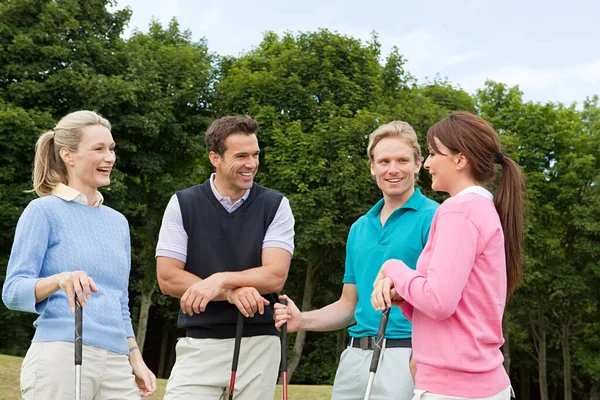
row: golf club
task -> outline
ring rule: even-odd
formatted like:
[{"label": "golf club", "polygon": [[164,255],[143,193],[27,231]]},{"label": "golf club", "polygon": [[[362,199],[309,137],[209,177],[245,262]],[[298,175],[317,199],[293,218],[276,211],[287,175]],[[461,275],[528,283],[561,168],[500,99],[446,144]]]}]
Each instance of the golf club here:
[{"label": "golf club", "polygon": [[75,358],[74,356],[76,385],[75,390],[75,400],[81,400],[81,376],[82,354],[82,319],[83,313],[81,305],[77,297],[75,295],[75,302],[76,306],[75,315]]},{"label": "golf club", "polygon": [[[281,371],[283,390],[283,400],[288,400],[287,374],[288,361],[287,358],[287,322],[281,326]],[[287,305],[287,299],[283,299],[279,302],[284,305]]]},{"label": "golf club", "polygon": [[378,331],[375,342],[375,346],[373,350],[368,383],[364,398],[364,400],[369,400],[375,376],[378,366],[383,344],[385,335],[386,328],[390,311],[389,307],[384,310],[382,314]]},{"label": "golf club", "polygon": [[242,313],[238,311],[238,315],[236,327],[236,335],[235,340],[231,374],[228,399],[233,400],[233,396],[237,369],[239,357],[242,336],[244,321],[244,317]]}]

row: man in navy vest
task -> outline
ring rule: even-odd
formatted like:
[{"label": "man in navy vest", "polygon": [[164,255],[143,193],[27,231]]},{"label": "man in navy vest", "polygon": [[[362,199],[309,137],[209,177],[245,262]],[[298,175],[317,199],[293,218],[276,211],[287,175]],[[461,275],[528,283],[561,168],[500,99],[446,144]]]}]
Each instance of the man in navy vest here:
[{"label": "man in navy vest", "polygon": [[287,199],[280,193],[253,183],[259,164],[258,123],[250,117],[229,116],[215,120],[206,132],[205,137],[209,158],[216,171],[204,183],[179,191],[171,198],[164,215],[156,251],[158,281],[162,292],[181,299],[177,325],[186,329],[186,337],[179,340],[176,346],[176,361],[167,385],[165,399],[200,399],[215,400],[220,399],[229,383],[238,311],[246,317],[244,327],[234,397],[239,400],[261,400],[273,398],[280,360],[280,343],[273,322],[273,306],[286,280],[294,248],[294,219]]}]

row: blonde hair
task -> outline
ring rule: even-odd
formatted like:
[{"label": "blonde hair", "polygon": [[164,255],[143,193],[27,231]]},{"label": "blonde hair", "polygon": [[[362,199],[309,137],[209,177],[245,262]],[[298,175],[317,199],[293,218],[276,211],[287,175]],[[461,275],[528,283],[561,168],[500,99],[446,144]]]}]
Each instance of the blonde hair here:
[{"label": "blonde hair", "polygon": [[105,127],[110,130],[111,128],[109,121],[93,111],[82,110],[68,114],[62,118],[53,130],[43,133],[38,140],[35,147],[35,154],[33,172],[33,190],[41,197],[51,194],[59,183],[68,184],[68,175],[66,166],[60,155],[60,149],[64,147],[73,152],[77,151],[78,146],[81,141],[82,135],[82,128],[87,126],[100,125]]},{"label": "blonde hair", "polygon": [[421,150],[416,133],[412,127],[407,122],[401,121],[393,121],[383,125],[370,134],[367,151],[370,161],[373,162],[374,160],[373,152],[375,147],[382,139],[390,137],[404,139],[413,149],[414,159],[415,163],[422,159]]}]

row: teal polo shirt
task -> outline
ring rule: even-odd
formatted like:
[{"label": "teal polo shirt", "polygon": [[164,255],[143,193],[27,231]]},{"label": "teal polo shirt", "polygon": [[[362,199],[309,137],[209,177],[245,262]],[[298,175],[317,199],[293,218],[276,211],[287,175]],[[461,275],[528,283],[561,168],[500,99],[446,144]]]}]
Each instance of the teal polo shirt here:
[{"label": "teal polo shirt", "polygon": [[[373,283],[383,263],[392,258],[401,260],[415,270],[418,258],[425,246],[428,238],[432,220],[439,204],[423,195],[418,188],[414,193],[406,203],[390,215],[383,228],[380,221],[380,212],[385,202],[381,199],[372,209],[354,223],[350,230],[346,247],[346,262],[343,283],[356,285],[358,296],[358,302],[353,315],[357,323],[349,328],[350,337],[376,336],[382,313],[375,311],[371,304],[371,296],[373,289]],[[411,338],[412,324],[403,316],[399,307],[392,307],[385,335],[386,339],[396,339]]]}]

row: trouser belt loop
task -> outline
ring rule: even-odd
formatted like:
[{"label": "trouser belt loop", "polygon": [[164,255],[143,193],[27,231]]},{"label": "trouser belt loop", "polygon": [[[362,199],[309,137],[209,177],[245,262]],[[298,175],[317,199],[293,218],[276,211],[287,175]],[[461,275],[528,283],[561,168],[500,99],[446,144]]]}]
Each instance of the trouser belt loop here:
[{"label": "trouser belt loop", "polygon": [[371,347],[371,337],[361,337],[359,340],[359,342],[361,350],[368,350],[373,347]]}]

